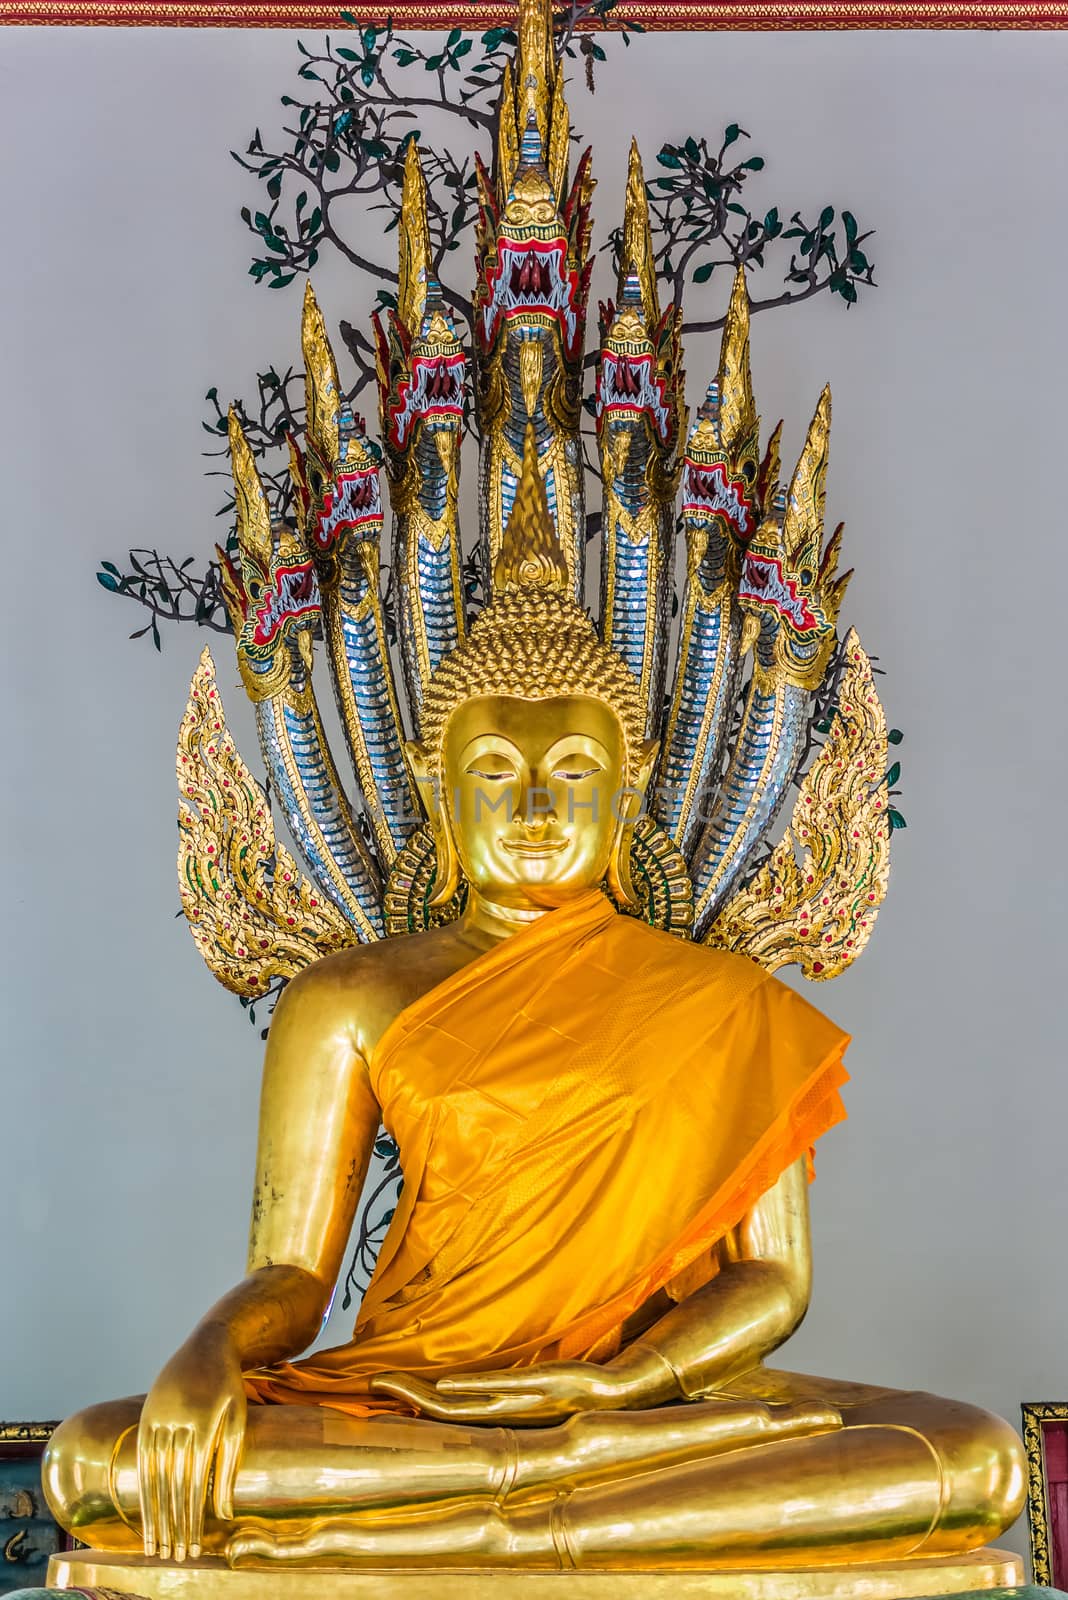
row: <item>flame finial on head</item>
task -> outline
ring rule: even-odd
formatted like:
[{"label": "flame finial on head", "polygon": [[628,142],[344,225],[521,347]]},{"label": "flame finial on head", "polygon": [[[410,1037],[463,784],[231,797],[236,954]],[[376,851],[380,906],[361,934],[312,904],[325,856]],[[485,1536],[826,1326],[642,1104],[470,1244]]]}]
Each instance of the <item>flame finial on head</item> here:
[{"label": "flame finial on head", "polygon": [[540,471],[534,426],[528,424],[525,435],[522,466],[515,498],[493,569],[493,587],[496,594],[525,589],[569,590],[569,580],[566,562],[549,508],[543,479]]}]

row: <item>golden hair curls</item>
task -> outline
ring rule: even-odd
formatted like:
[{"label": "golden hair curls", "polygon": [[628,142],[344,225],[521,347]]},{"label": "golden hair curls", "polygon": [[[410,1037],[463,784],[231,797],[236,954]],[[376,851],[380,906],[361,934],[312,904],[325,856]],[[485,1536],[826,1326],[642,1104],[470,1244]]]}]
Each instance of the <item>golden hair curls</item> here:
[{"label": "golden hair curls", "polygon": [[601,641],[592,622],[570,597],[553,590],[526,588],[499,593],[473,623],[466,639],[442,661],[430,682],[422,710],[420,742],[440,767],[445,731],[450,717],[461,704],[479,695],[506,695],[538,700],[567,695],[588,695],[608,703],[618,716],[624,737],[629,782],[644,742],[645,714],[638,683],[620,656]]}]

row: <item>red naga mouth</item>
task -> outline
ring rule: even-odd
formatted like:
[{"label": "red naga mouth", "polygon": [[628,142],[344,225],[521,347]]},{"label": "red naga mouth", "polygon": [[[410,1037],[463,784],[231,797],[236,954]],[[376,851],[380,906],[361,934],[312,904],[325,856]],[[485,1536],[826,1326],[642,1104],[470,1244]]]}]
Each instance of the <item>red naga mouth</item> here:
[{"label": "red naga mouth", "polygon": [[378,468],[373,468],[357,473],[339,474],[332,488],[325,494],[316,530],[316,543],[324,551],[330,549],[343,531],[368,524],[381,522],[382,508]]},{"label": "red naga mouth", "polygon": [[644,386],[635,364],[625,358],[614,360],[611,365],[606,367],[606,403],[611,403],[615,400],[623,401],[640,398]]},{"label": "red naga mouth", "polygon": [[728,477],[726,463],[719,462],[706,466],[687,460],[684,485],[684,512],[710,517],[719,516],[726,520],[735,536],[744,541],[750,538],[754,530],[753,504],[750,492],[743,478],[738,475]]},{"label": "red naga mouth", "polygon": [[273,584],[256,602],[253,641],[257,646],[266,646],[276,637],[286,623],[318,610],[320,602],[318,586],[311,562],[306,562],[287,567],[279,567],[274,574]]},{"label": "red naga mouth", "polygon": [[672,431],[672,416],[666,401],[663,381],[653,375],[652,356],[630,357],[604,350],[602,354],[596,396],[596,412],[598,424],[607,416],[619,413],[632,415],[636,413],[649,415],[662,443],[666,443]]},{"label": "red naga mouth", "polygon": [[487,271],[485,296],[478,325],[482,343],[486,348],[492,343],[501,320],[539,312],[553,317],[560,325],[568,353],[573,355],[578,333],[577,297],[578,293],[578,274],[565,268],[566,242],[562,237],[551,240],[534,240],[520,243],[500,238],[497,262]]},{"label": "red naga mouth", "polygon": [[461,397],[461,387],[460,378],[454,366],[443,358],[438,358],[432,362],[426,363],[423,368],[427,374],[424,386],[427,399],[433,403],[453,404],[458,403]]},{"label": "red naga mouth", "polygon": [[548,298],[552,292],[554,279],[548,260],[532,251],[528,251],[512,262],[508,287],[514,302],[526,301],[529,305]]},{"label": "red naga mouth", "polygon": [[812,607],[809,596],[800,589],[798,580],[784,571],[780,558],[749,551],[744,561],[738,590],[740,599],[751,599],[774,611],[790,623],[799,634],[819,630],[823,625],[823,619]]},{"label": "red naga mouth", "polygon": [[413,356],[411,380],[402,379],[398,386],[398,402],[389,408],[390,441],[397,450],[405,446],[413,424],[418,420],[446,417],[462,417],[465,373],[465,358],[461,350],[454,354],[431,357]]}]

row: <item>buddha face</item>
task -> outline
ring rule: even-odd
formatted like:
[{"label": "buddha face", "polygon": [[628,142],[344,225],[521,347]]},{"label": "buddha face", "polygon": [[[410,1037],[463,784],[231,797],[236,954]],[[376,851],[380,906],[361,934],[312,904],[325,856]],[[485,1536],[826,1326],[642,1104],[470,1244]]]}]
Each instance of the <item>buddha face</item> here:
[{"label": "buddha face", "polygon": [[474,696],[452,714],[445,732],[442,766],[445,817],[462,873],[480,895],[506,905],[553,905],[602,882],[607,872],[627,808],[625,739],[617,714],[605,701],[582,694],[534,700],[502,695]]}]

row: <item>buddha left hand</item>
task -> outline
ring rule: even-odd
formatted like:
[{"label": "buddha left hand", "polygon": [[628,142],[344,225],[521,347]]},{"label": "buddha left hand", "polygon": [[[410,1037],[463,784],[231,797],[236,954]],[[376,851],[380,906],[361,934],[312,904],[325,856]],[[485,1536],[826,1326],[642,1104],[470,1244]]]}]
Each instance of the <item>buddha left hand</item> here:
[{"label": "buddha left hand", "polygon": [[371,1388],[408,1401],[423,1414],[446,1421],[537,1423],[562,1420],[580,1411],[605,1410],[645,1409],[680,1397],[670,1368],[652,1353],[626,1351],[606,1365],[582,1361],[560,1361],[507,1370],[466,1373],[432,1382],[406,1373],[386,1373],[373,1378]]}]

